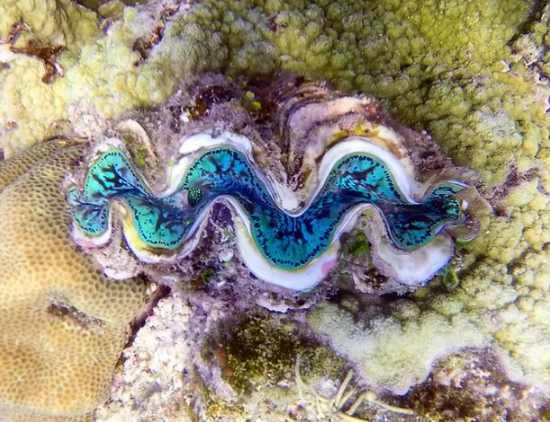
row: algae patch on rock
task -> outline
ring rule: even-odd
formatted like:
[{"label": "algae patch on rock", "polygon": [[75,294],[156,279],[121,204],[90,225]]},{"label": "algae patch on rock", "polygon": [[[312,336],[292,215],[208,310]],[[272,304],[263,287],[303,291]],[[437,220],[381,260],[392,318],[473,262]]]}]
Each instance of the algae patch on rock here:
[{"label": "algae patch on rock", "polygon": [[252,315],[244,317],[227,336],[217,354],[219,360],[225,368],[225,376],[228,383],[238,392],[250,393],[260,386],[274,386],[284,380],[292,379],[294,374],[297,356],[300,354],[302,371],[306,376],[327,376],[337,378],[341,373],[344,366],[344,360],[336,356],[328,349],[318,344],[311,343],[307,338],[290,319]]}]

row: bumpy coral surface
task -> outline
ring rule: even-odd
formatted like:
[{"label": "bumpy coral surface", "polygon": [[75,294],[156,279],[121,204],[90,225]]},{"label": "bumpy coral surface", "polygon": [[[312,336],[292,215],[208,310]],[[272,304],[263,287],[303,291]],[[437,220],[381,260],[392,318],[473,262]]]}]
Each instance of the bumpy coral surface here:
[{"label": "bumpy coral surface", "polygon": [[515,158],[546,158],[544,139],[548,134],[544,112],[544,100],[535,95],[537,83],[520,64],[515,64],[507,43],[521,31],[534,3],[511,0],[503,2],[487,1],[468,3],[453,0],[424,2],[421,6],[416,1],[395,2],[357,3],[353,1],[243,1],[229,2],[205,1],[187,17],[169,29],[169,34],[195,27],[222,36],[212,38],[207,45],[211,52],[227,50],[227,68],[250,73],[280,69],[296,71],[310,76],[327,78],[343,89],[356,89],[389,99],[400,117],[411,123],[422,123],[461,163],[475,166],[490,182],[501,182],[509,172],[508,164]]},{"label": "bumpy coral surface", "polygon": [[165,51],[163,55],[149,58],[149,50],[161,39],[165,20],[185,5],[168,3],[155,5],[141,13],[134,7],[115,7],[105,13],[113,18],[100,24],[100,15],[69,0],[61,0],[28,2],[24,0],[3,2],[0,6],[0,88],[3,100],[0,106],[0,121],[1,145],[7,156],[44,138],[51,123],[56,120],[89,113],[106,118],[115,117],[124,111],[165,101],[177,85],[178,79],[196,68],[196,62],[190,59],[195,48],[187,37],[185,43],[180,43],[179,54],[175,50]]},{"label": "bumpy coral surface", "polygon": [[[370,385],[381,386],[390,390],[397,394],[405,394],[412,385],[425,380],[430,372],[432,363],[444,353],[449,353],[468,346],[482,346],[485,340],[482,334],[465,318],[458,317],[449,322],[443,317],[434,313],[422,315],[418,313],[408,321],[400,321],[395,317],[361,319],[361,317],[337,308],[333,305],[325,305],[309,314],[309,322],[317,332],[330,336],[332,343],[336,350],[347,355],[357,362]],[[413,308],[408,312],[416,312]]]},{"label": "bumpy coral surface", "polygon": [[0,349],[0,419],[8,421],[90,420],[89,413],[106,398],[111,381],[112,372],[126,337],[125,328],[145,299],[146,283],[138,280],[115,282],[108,280],[91,260],[80,253],[71,242],[69,231],[70,223],[68,208],[61,191],[61,185],[66,171],[81,159],[84,146],[74,141],[49,141],[0,163],[0,321]]},{"label": "bumpy coral surface", "polygon": [[[31,13],[21,1],[4,4],[0,29],[6,52],[0,60],[10,66],[0,72],[0,85],[9,95],[0,115],[5,134],[4,147],[9,151],[40,138],[53,120],[69,116],[71,105],[94,109],[104,117],[113,117],[128,109],[165,101],[176,86],[179,78],[201,70],[224,68],[240,72],[255,73],[284,69],[329,79],[344,89],[358,89],[392,101],[399,116],[409,122],[425,125],[462,164],[472,164],[493,182],[502,181],[509,172],[507,165],[516,156],[521,159],[544,158],[545,118],[540,99],[535,93],[536,82],[521,65],[515,64],[507,44],[522,28],[533,5],[528,2],[509,1],[496,3],[490,0],[472,4],[449,0],[442,2],[429,1],[420,8],[416,2],[384,2],[360,4],[350,1],[266,1],[204,2],[185,15],[185,5],[152,6],[139,12],[137,8],[126,7],[101,31],[97,15],[70,2],[61,0],[53,2],[37,2],[34,8],[42,13]],[[58,61],[65,74],[48,85],[41,81],[44,71],[42,62],[34,56],[11,51],[8,44],[10,30],[22,18],[30,28],[14,45],[21,49],[32,39],[46,46],[63,46]],[[20,86],[31,86],[41,101],[30,101],[29,93]],[[527,141],[522,146],[522,133]]]},{"label": "bumpy coral surface", "polygon": [[[512,0],[496,3],[491,0],[473,4],[450,0],[443,2],[430,1],[420,6],[415,2],[356,3],[352,1],[237,1],[233,2],[205,1],[185,16],[183,6],[153,6],[140,12],[136,8],[124,7],[120,19],[110,22],[105,35],[100,32],[97,15],[66,1],[38,2],[34,9],[42,13],[30,13],[21,2],[11,2],[3,6],[0,34],[4,40],[2,61],[9,65],[0,72],[0,85],[9,95],[0,116],[5,133],[4,147],[9,151],[42,136],[48,124],[57,118],[68,117],[70,104],[93,108],[105,117],[113,117],[128,109],[164,101],[175,88],[179,78],[199,70],[223,68],[241,72],[256,73],[280,69],[297,71],[311,76],[327,78],[344,89],[358,89],[390,100],[400,117],[411,123],[419,123],[431,131],[462,164],[474,165],[490,182],[502,182],[509,172],[508,164],[515,158],[525,163],[534,158],[545,160],[548,155],[543,141],[547,133],[543,101],[537,93],[537,82],[520,63],[516,63],[507,44],[522,28],[534,4]],[[31,29],[13,45],[26,47],[30,39],[48,46],[57,45],[67,49],[59,55],[59,66],[65,69],[65,76],[48,85],[40,81],[44,67],[40,60],[9,48],[11,29],[21,18]],[[26,90],[20,92],[22,86],[31,86],[44,101],[32,102]]]}]

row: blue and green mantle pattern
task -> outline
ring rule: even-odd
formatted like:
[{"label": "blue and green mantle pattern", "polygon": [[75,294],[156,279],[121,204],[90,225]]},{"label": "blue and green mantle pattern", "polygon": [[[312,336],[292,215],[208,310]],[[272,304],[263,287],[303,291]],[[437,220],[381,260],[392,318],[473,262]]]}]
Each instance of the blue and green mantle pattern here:
[{"label": "blue and green mantle pattern", "polygon": [[251,237],[264,258],[272,265],[285,270],[300,269],[322,254],[332,244],[338,226],[350,210],[360,204],[371,204],[378,209],[386,222],[389,235],[398,248],[411,251],[427,244],[448,225],[462,224],[463,218],[460,203],[452,196],[467,185],[456,181],[450,181],[439,184],[419,203],[411,203],[399,189],[387,165],[380,159],[369,153],[352,153],[341,158],[333,167],[319,192],[300,215],[290,215],[279,207],[262,178],[242,152],[232,147],[220,146],[202,151],[187,168],[175,193],[165,197],[156,196],[147,185],[125,153],[115,148],[103,153],[91,166],[86,175],[82,193],[74,184],[67,191],[75,226],[88,237],[93,238],[104,234],[109,228],[109,215],[111,203],[115,200],[123,204],[133,217],[133,223],[141,241],[150,248],[164,250],[176,250],[188,239],[190,228],[205,215],[203,211],[221,196],[230,196],[237,202],[249,220]]}]

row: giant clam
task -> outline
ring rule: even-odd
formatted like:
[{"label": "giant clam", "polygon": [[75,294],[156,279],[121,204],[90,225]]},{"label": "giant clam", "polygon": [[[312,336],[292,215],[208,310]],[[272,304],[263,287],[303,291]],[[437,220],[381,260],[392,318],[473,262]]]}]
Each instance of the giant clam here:
[{"label": "giant clam", "polygon": [[[235,127],[202,117],[202,124],[183,131],[167,167],[165,182],[151,186],[132,160],[132,155],[119,139],[111,138],[95,147],[81,176],[67,188],[68,201],[73,205],[73,237],[84,247],[105,245],[110,239],[114,222],[120,218],[126,243],[138,259],[147,263],[175,262],[184,259],[198,245],[212,206],[220,201],[231,208],[236,232],[236,242],[240,257],[252,273],[262,280],[293,290],[307,290],[321,281],[337,263],[340,235],[353,227],[362,213],[369,208],[376,214],[366,232],[371,243],[375,264],[381,273],[401,283],[416,286],[432,278],[437,271],[447,264],[454,252],[453,228],[467,225],[463,202],[454,196],[468,185],[447,175],[454,173],[445,168],[422,184],[415,179],[414,153],[410,153],[403,136],[386,123],[376,103],[366,98],[340,96],[319,85],[294,83],[286,86],[257,91],[260,106],[269,99],[272,116],[260,124],[258,118],[245,123],[247,136],[236,133]],[[241,107],[231,95],[223,94],[231,107]],[[217,106],[213,100],[205,109]]]}]

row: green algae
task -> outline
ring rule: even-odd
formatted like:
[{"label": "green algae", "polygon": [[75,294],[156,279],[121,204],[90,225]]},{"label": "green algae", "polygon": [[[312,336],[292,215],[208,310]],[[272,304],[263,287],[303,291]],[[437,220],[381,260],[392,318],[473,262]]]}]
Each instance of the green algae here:
[{"label": "green algae", "polygon": [[449,265],[443,269],[442,274],[442,280],[445,287],[448,291],[453,291],[459,286],[460,282],[456,269],[453,265]]},{"label": "green algae", "polygon": [[289,318],[275,318],[271,316],[244,316],[237,326],[232,337],[223,346],[226,359],[225,365],[226,381],[238,392],[250,393],[260,386],[274,386],[282,380],[293,380],[297,355],[301,355],[301,373],[306,378],[317,376],[327,376],[338,379],[344,368],[344,360],[338,357],[330,350],[318,344],[307,341],[296,325]]},{"label": "green algae", "polygon": [[136,164],[138,168],[142,170],[146,167],[146,160],[148,156],[148,152],[146,148],[144,147],[140,147],[136,152]]},{"label": "green algae", "polygon": [[358,233],[349,243],[345,244],[342,248],[342,252],[343,256],[355,255],[356,256],[368,254],[371,250],[367,237],[364,233]]}]

